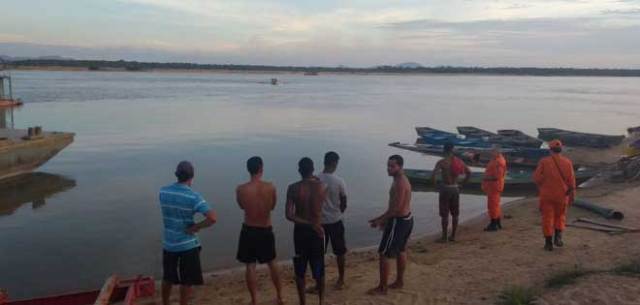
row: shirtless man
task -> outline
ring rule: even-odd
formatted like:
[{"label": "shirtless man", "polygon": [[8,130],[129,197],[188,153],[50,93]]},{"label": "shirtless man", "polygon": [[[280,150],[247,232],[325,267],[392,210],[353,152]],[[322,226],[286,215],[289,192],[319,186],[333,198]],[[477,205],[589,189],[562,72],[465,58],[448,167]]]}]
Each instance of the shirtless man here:
[{"label": "shirtless man", "polygon": [[[384,214],[369,221],[370,227],[384,229],[383,236],[379,248],[379,260],[380,281],[378,286],[370,290],[368,294],[386,294],[388,288],[395,289],[401,289],[404,284],[403,278],[407,260],[407,243],[411,234],[413,226],[413,220],[410,203],[412,189],[408,179],[405,175],[403,169],[403,158],[398,155],[394,155],[389,158],[387,165],[387,171],[389,176],[393,177],[393,182],[389,194],[389,198],[388,209]],[[397,258],[397,277],[395,282],[389,286],[387,285],[389,274],[389,265],[388,260],[391,258]]]},{"label": "shirtless man", "polygon": [[286,211],[286,218],[294,223],[294,242],[295,254],[293,262],[300,305],[306,305],[305,290],[305,277],[307,265],[311,267],[312,276],[316,282],[320,305],[323,305],[325,283],[324,274],[324,231],[321,222],[322,206],[326,196],[325,185],[313,175],[314,167],[312,160],[305,157],[298,162],[298,170],[302,178],[299,182],[290,185],[287,192]]},{"label": "shirtless man", "polygon": [[237,203],[244,212],[244,221],[240,235],[237,257],[238,261],[246,264],[246,283],[251,296],[251,305],[257,305],[256,289],[257,291],[256,262],[268,265],[272,281],[276,289],[278,304],[284,304],[281,292],[281,285],[278,268],[275,262],[276,255],[275,246],[275,240],[271,224],[271,212],[276,204],[276,189],[270,182],[262,181],[263,171],[263,160],[259,157],[253,157],[247,160],[247,169],[251,176],[250,181],[237,187],[236,194]]},{"label": "shirtless man", "polygon": [[[440,242],[445,243],[448,241],[455,241],[459,215],[460,211],[459,202],[460,187],[458,181],[459,176],[465,174],[463,185],[467,183],[470,178],[471,171],[465,163],[454,155],[454,146],[450,143],[444,144],[444,151],[445,157],[438,161],[433,171],[432,178],[434,186],[437,186],[437,175],[440,174],[442,183],[439,187],[439,213],[441,218],[442,234]],[[452,229],[451,234],[447,240],[448,226],[448,217],[450,213],[452,217]]]}]

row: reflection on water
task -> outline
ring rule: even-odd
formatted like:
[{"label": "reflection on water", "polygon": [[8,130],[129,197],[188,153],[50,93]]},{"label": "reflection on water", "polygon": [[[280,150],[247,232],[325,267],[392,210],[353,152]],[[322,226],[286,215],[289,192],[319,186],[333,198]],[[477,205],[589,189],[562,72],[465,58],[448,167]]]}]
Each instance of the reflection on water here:
[{"label": "reflection on water", "polygon": [[[211,203],[220,217],[214,228],[201,232],[203,268],[207,270],[237,266],[235,260],[236,244],[243,216],[235,201],[235,187],[248,179],[244,163],[249,156],[261,155],[265,161],[265,177],[278,187],[279,202],[272,216],[279,260],[289,260],[292,254],[292,226],[284,217],[283,201],[287,185],[299,179],[296,163],[301,156],[312,157],[320,170],[323,154],[329,150],[338,151],[342,157],[338,172],[348,184],[349,206],[345,218],[349,248],[369,246],[379,243],[380,233],[369,228],[367,220],[386,209],[390,179],[386,173],[386,160],[390,154],[401,153],[408,168],[432,169],[436,159],[386,146],[393,141],[407,142],[415,140],[414,126],[425,125],[453,131],[457,125],[470,125],[494,130],[514,127],[535,135],[535,127],[546,126],[615,134],[638,122],[640,87],[634,78],[608,78],[460,76],[322,75],[311,77],[293,74],[278,74],[279,85],[261,84],[274,75],[246,73],[187,73],[55,72],[14,71],[15,91],[28,105],[15,111],[16,127],[40,125],[46,129],[77,132],[75,142],[46,164],[41,170],[73,177],[81,182],[76,188],[49,198],[46,206],[36,211],[23,207],[0,219],[0,287],[7,288],[13,297],[29,297],[99,287],[106,276],[114,272],[126,277],[141,274],[161,275],[161,217],[157,201],[158,188],[174,181],[173,170],[179,160],[190,159],[196,167],[195,188]],[[418,192],[412,198],[416,237],[439,228],[437,194]],[[486,210],[485,197],[465,194],[462,198],[462,218],[475,217]],[[587,88],[584,94],[570,93]],[[37,202],[37,197],[23,202]],[[594,91],[611,94],[589,94]]]},{"label": "reflection on water", "polygon": [[34,172],[13,177],[0,181],[0,217],[13,214],[19,208],[24,204],[31,203],[33,210],[38,209],[44,206],[47,198],[66,191],[76,186],[75,180],[63,176],[41,172]]}]

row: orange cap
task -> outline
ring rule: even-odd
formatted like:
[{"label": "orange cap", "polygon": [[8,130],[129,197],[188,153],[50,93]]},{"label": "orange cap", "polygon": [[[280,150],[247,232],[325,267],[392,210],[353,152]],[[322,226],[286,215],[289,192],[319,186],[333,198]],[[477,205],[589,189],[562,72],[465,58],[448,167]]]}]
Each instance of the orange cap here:
[{"label": "orange cap", "polygon": [[557,140],[553,140],[549,142],[549,148],[562,148],[563,145],[561,141],[556,139]]}]

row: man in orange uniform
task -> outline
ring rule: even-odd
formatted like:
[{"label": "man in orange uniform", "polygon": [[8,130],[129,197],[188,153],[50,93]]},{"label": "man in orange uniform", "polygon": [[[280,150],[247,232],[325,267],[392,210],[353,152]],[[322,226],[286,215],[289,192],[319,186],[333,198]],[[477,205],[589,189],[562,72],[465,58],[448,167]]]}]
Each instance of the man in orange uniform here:
[{"label": "man in orange uniform", "polygon": [[487,201],[488,213],[490,217],[490,223],[484,230],[494,232],[502,228],[501,221],[501,206],[500,208],[501,194],[503,191],[507,165],[505,158],[500,151],[500,147],[496,145],[493,147],[492,154],[492,159],[486,167],[482,184],[482,189],[487,195]]},{"label": "man in orange uniform", "polygon": [[534,175],[534,180],[538,187],[539,191],[539,205],[542,216],[542,222],[543,232],[545,239],[545,250],[552,251],[554,246],[563,247],[562,232],[565,228],[566,212],[569,204],[574,202],[576,185],[575,176],[572,162],[567,158],[561,155],[562,149],[562,143],[558,140],[554,140],[549,143],[549,147],[551,151],[551,156],[545,158],[540,161]]}]

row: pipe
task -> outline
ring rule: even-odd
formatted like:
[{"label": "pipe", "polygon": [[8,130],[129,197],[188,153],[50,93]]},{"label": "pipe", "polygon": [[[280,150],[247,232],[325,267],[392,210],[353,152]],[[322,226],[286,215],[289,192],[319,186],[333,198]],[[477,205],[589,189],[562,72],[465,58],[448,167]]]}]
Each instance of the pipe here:
[{"label": "pipe", "polygon": [[607,219],[621,220],[624,218],[624,214],[622,212],[612,209],[599,206],[595,203],[589,202],[583,199],[576,199],[573,204],[573,205],[577,207],[597,214]]}]

